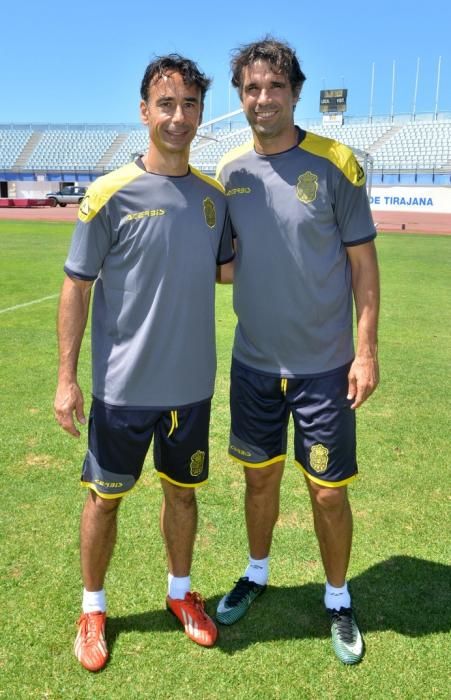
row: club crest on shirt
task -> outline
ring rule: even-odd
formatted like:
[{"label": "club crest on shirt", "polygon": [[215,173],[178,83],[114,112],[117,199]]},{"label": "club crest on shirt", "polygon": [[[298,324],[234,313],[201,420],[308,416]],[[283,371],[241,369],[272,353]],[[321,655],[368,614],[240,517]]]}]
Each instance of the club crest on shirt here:
[{"label": "club crest on shirt", "polygon": [[216,211],[214,203],[208,196],[203,201],[203,208],[205,219],[207,224],[210,228],[214,228],[216,224]]},{"label": "club crest on shirt", "polygon": [[204,467],[205,453],[204,451],[198,450],[191,456],[190,467],[190,472],[191,476],[195,477],[199,476],[202,472]]},{"label": "club crest on shirt", "polygon": [[316,198],[318,189],[318,176],[310,171],[307,171],[298,177],[296,188],[296,194],[298,199],[305,204],[313,202]]},{"label": "club crest on shirt", "polygon": [[312,468],[315,472],[320,474],[325,472],[327,470],[328,464],[329,451],[324,445],[320,444],[313,444],[310,450],[310,463]]}]

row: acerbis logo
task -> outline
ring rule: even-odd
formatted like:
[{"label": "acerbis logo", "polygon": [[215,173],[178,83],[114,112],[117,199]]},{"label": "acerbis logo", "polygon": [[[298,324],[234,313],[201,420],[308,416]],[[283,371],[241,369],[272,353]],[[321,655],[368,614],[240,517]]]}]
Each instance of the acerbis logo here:
[{"label": "acerbis logo", "polygon": [[118,488],[123,487],[123,483],[119,482],[108,482],[96,479],[94,482],[95,484],[108,488]]},{"label": "acerbis logo", "polygon": [[226,191],[226,196],[233,196],[241,194],[250,194],[251,192],[251,188],[247,187],[237,187],[239,188],[234,188],[227,190]]},{"label": "acerbis logo", "polygon": [[233,451],[242,456],[249,457],[253,456],[252,455],[252,453],[250,452],[237,447],[235,445],[231,444],[229,449],[232,451]]},{"label": "acerbis logo", "polygon": [[87,217],[89,214],[90,209],[89,206],[89,196],[85,196],[82,201],[80,205],[80,212],[83,216]]},{"label": "acerbis logo", "polygon": [[151,210],[145,210],[140,212],[129,214],[125,217],[125,220],[128,221],[140,219],[148,217],[156,217],[165,215],[166,211],[163,209],[153,209]]},{"label": "acerbis logo", "polygon": [[365,173],[363,169],[360,164],[356,161],[357,169],[357,182],[361,183],[360,182],[365,180]]}]

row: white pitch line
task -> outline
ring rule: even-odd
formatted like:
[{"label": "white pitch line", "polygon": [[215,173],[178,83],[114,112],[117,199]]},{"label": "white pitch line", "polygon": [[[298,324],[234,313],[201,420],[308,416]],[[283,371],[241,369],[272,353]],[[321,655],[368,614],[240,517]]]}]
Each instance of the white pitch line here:
[{"label": "white pitch line", "polygon": [[29,306],[40,303],[44,301],[57,298],[60,294],[56,294],[48,296],[39,299],[28,302],[3,309],[0,309],[0,314],[1,314],[21,308]]}]

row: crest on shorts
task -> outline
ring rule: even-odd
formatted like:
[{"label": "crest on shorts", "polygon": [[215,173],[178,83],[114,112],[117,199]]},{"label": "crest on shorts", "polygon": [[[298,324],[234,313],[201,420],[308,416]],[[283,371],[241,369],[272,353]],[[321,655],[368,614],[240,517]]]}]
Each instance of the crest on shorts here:
[{"label": "crest on shorts", "polygon": [[328,464],[329,451],[324,445],[320,444],[314,444],[310,450],[310,463],[312,468],[315,472],[320,474],[326,472]]},{"label": "crest on shorts", "polygon": [[318,176],[310,171],[307,171],[298,177],[296,188],[296,195],[299,200],[304,203],[311,203],[316,199],[318,187]]},{"label": "crest on shorts", "polygon": [[203,200],[203,208],[205,219],[207,224],[210,228],[214,228],[216,224],[216,211],[214,203],[211,198],[208,197]]},{"label": "crest on shorts", "polygon": [[192,477],[198,477],[202,472],[204,467],[205,455],[205,451],[198,450],[191,456],[190,467],[190,473]]}]

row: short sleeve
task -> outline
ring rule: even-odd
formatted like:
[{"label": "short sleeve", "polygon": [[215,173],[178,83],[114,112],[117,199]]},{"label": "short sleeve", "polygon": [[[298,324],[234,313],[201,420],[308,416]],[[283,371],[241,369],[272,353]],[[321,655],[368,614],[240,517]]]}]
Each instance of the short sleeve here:
[{"label": "short sleeve", "polygon": [[335,215],[344,245],[355,245],[366,242],[375,238],[376,232],[372,216],[365,184],[365,174],[351,151],[345,172],[340,172],[335,192],[334,203]]},{"label": "short sleeve", "polygon": [[69,251],[64,267],[65,272],[70,276],[87,280],[92,280],[96,279],[101,269],[106,256],[112,246],[111,233],[111,227],[108,222],[105,206],[93,218],[86,222],[79,218],[75,227]]}]

